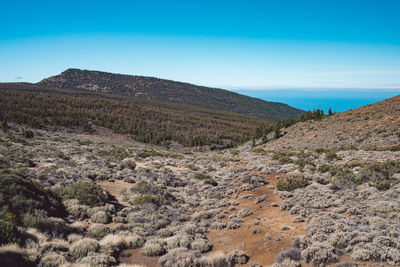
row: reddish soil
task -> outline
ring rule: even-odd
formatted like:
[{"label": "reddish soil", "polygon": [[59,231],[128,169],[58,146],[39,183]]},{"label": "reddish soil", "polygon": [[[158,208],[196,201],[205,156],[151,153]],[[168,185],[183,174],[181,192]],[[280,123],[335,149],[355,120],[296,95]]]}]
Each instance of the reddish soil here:
[{"label": "reddish soil", "polygon": [[132,264],[136,264],[147,267],[159,267],[158,261],[159,257],[148,257],[141,254],[141,249],[133,249],[131,250],[127,250],[124,252],[131,254],[129,257],[120,258],[118,259],[120,263]]},{"label": "reddish soil", "polygon": [[[270,184],[259,187],[251,191],[245,191],[232,198],[239,203],[236,211],[228,212],[227,217],[242,208],[248,208],[254,213],[247,217],[243,218],[245,221],[239,229],[235,229],[211,230],[208,235],[209,240],[213,243],[213,251],[221,251],[228,253],[235,249],[239,249],[245,251],[250,257],[250,261],[244,266],[249,266],[253,263],[258,263],[264,265],[269,265],[274,263],[276,255],[283,249],[287,247],[291,247],[291,243],[295,236],[305,234],[305,223],[293,223],[292,220],[294,216],[290,215],[289,211],[283,211],[278,207],[272,207],[271,203],[281,204],[282,200],[277,195],[273,194],[274,189],[269,189],[268,186],[274,185],[277,180],[277,176],[282,177],[285,175],[266,175],[266,180]],[[244,194],[263,195],[267,196],[267,200],[256,205],[255,198],[250,199],[242,198]],[[256,217],[260,217],[260,225],[255,225]],[[289,226],[289,230],[280,230],[283,225]],[[302,266],[309,266],[305,264]]]},{"label": "reddish soil", "polygon": [[113,180],[112,182],[108,181],[104,181],[98,182],[96,183],[103,188],[105,190],[118,201],[121,205],[126,206],[130,205],[126,202],[122,200],[121,190],[125,189],[128,190],[131,186],[132,188],[132,184],[119,180]]}]

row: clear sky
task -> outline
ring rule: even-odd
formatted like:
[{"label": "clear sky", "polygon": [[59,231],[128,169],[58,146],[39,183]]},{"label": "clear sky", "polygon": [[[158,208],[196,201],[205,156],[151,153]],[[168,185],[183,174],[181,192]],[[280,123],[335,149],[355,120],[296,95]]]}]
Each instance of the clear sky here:
[{"label": "clear sky", "polygon": [[36,82],[45,77],[57,74],[70,67],[130,74],[151,76],[231,89],[327,88],[400,89],[400,0],[315,0],[209,1],[159,1],[149,0],[137,1],[67,0],[37,1],[0,0],[0,81],[23,81]]}]

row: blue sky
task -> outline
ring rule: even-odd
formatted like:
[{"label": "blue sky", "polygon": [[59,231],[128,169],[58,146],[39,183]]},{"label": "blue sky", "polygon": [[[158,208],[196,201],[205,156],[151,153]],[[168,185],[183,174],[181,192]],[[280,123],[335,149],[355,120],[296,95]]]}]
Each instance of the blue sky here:
[{"label": "blue sky", "polygon": [[93,0],[13,1],[0,0],[0,81],[23,81],[36,82],[45,77],[57,74],[70,67],[158,77],[230,89],[265,89],[304,88],[309,89],[324,88],[400,89],[400,0],[334,0],[218,1],[109,1]]}]

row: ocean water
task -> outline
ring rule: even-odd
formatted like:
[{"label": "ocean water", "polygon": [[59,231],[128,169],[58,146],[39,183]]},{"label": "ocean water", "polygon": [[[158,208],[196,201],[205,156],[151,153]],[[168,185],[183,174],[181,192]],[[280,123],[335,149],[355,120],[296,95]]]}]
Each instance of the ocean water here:
[{"label": "ocean water", "polygon": [[303,110],[322,109],[326,114],[330,106],[333,111],[340,112],[380,101],[400,94],[400,90],[347,90],[343,89],[325,90],[291,90],[283,89],[281,90],[232,90],[235,92],[253,97],[259,98],[268,101],[284,103]]}]

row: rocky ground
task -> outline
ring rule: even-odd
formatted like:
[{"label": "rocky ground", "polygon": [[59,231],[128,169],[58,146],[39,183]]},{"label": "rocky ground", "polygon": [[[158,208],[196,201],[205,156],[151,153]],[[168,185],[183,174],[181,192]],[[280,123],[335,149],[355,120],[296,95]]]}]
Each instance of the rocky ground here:
[{"label": "rocky ground", "polygon": [[0,131],[0,162],[3,167],[22,173],[42,186],[58,193],[78,182],[87,182],[99,185],[107,196],[107,203],[100,206],[88,206],[75,199],[63,199],[68,214],[62,218],[43,217],[50,221],[55,221],[69,231],[57,229],[49,233],[37,228],[20,227],[19,230],[31,236],[24,244],[5,244],[0,249],[0,259],[4,261],[10,253],[19,255],[29,262],[41,266],[115,266],[304,266],[400,266],[400,151],[359,150],[293,149],[289,150],[254,148],[247,144],[234,149],[210,152],[173,151],[130,141],[119,136],[82,134],[33,130],[33,136],[23,137],[23,128],[12,124],[7,132]]}]

